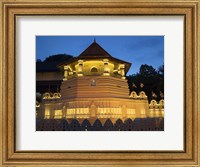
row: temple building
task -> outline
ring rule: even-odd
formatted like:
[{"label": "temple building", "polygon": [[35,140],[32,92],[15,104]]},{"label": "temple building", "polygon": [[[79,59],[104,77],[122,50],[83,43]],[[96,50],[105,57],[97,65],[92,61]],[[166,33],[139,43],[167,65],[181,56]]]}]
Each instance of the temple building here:
[{"label": "temple building", "polygon": [[81,122],[85,119],[89,120],[92,124],[97,119],[104,123],[109,118],[113,123],[119,119],[123,120],[129,119],[155,117],[164,117],[164,99],[159,102],[153,101],[149,104],[146,94],[142,91],[138,94],[134,92],[129,93],[128,82],[127,84],[126,75],[131,65],[131,63],[116,58],[112,56],[107,52],[94,40],[92,44],[78,56],[71,59],[57,66],[60,71],[61,69],[63,76],[63,80],[60,87],[60,91],[53,94],[49,92],[44,93],[41,104],[37,104],[37,118],[46,119],[61,119],[65,118],[68,120],[76,119]]}]

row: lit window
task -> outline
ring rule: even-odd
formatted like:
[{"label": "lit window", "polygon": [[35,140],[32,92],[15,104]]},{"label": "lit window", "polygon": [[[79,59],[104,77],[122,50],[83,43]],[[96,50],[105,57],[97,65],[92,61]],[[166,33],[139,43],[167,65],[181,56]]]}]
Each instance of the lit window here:
[{"label": "lit window", "polygon": [[97,68],[95,67],[94,66],[91,70],[91,72],[98,72]]},{"label": "lit window", "polygon": [[62,117],[62,110],[55,110],[54,118],[57,119],[61,119]]},{"label": "lit window", "polygon": [[45,110],[45,119],[49,119],[50,117],[50,111],[49,110]]}]

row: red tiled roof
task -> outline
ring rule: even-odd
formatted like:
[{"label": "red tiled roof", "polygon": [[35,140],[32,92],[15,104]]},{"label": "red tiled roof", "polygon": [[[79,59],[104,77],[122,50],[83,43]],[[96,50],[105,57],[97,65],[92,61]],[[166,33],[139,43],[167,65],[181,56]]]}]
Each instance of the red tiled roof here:
[{"label": "red tiled roof", "polygon": [[79,55],[78,58],[90,58],[95,57],[102,58],[100,57],[104,58],[107,58],[112,57],[109,53],[104,50],[101,46],[94,41],[92,44]]},{"label": "red tiled roof", "polygon": [[126,68],[125,67],[126,73],[127,73],[131,65],[131,63],[121,60],[111,56],[108,52],[103,49],[95,40],[89,47],[82,52],[79,56],[75,57],[64,63],[59,64],[58,67],[61,68],[66,64],[69,64],[76,61],[82,59],[82,60],[89,59],[87,60],[91,59],[108,58],[110,60],[112,60],[116,62],[125,64]]}]

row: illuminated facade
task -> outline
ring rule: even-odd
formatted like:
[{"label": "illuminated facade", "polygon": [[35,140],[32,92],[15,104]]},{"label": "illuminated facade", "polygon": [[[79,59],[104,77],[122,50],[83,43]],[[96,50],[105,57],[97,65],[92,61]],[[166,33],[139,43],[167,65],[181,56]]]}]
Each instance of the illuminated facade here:
[{"label": "illuminated facade", "polygon": [[65,118],[69,120],[76,119],[80,122],[87,118],[92,124],[97,119],[101,120],[101,122],[105,122],[109,118],[113,122],[119,119],[124,120],[129,119],[152,117],[164,117],[164,101],[162,101],[158,104],[153,101],[149,104],[145,92],[140,92],[138,96],[134,91],[129,96],[129,90],[126,75],[131,65],[131,63],[123,61],[113,57],[94,41],[90,46],[77,57],[71,59],[65,63],[59,65],[58,67],[63,73],[63,80],[60,93],[56,93],[52,94],[48,92],[44,94],[42,103],[37,106],[38,118],[47,119],[58,119]]}]

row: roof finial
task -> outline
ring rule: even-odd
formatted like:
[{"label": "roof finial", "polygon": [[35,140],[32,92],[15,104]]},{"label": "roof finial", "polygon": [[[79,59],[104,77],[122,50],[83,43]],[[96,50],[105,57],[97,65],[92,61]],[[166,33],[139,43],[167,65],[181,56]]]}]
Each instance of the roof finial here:
[{"label": "roof finial", "polygon": [[96,39],[94,37],[94,43],[96,43]]}]

